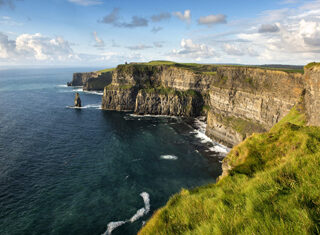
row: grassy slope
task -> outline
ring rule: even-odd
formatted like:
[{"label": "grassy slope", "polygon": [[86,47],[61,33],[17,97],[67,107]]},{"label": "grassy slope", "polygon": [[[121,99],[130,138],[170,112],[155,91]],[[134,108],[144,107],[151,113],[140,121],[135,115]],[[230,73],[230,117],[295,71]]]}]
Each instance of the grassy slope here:
[{"label": "grassy slope", "polygon": [[[280,71],[291,73],[303,73],[303,69],[281,68],[262,67],[258,66],[233,65],[222,65],[208,64],[186,63],[178,63],[170,61],[164,61],[158,60],[160,61],[152,61],[145,63],[128,64],[127,66],[137,66],[141,67],[146,66],[160,66],[162,65],[173,66],[193,71],[193,72],[200,73],[208,75],[215,75],[216,73],[217,67],[221,66],[232,67],[236,66],[237,67],[259,68],[267,70],[271,70]],[[98,71],[96,71],[102,73],[112,71],[116,68],[108,68],[110,69],[106,69]]]},{"label": "grassy slope", "polygon": [[183,189],[180,193],[173,196],[165,206],[157,211],[138,234],[205,234],[320,234],[320,128],[304,126],[304,115],[294,108],[286,117],[268,132],[263,134],[254,134],[231,151],[227,158],[233,167],[229,175],[221,179],[218,183],[190,190]]}]

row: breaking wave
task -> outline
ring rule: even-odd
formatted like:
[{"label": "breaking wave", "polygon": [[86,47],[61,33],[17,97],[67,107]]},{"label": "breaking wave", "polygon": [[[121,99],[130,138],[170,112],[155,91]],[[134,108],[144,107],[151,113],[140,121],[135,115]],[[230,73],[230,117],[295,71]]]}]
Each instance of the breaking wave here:
[{"label": "breaking wave", "polygon": [[179,158],[177,156],[171,155],[161,155],[160,158],[164,160],[176,160]]},{"label": "breaking wave", "polygon": [[130,219],[122,221],[109,222],[107,226],[107,230],[101,235],[111,235],[113,230],[127,223],[132,223],[136,221],[142,217],[146,215],[150,212],[150,198],[148,193],[147,192],[143,192],[139,195],[143,198],[144,203],[144,207],[137,210],[137,211]]}]

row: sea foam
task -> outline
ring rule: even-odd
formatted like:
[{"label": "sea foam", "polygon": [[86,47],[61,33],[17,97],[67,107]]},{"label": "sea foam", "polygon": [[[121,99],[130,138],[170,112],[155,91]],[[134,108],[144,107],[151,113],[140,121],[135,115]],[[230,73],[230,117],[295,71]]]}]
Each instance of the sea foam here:
[{"label": "sea foam", "polygon": [[123,221],[109,222],[107,226],[107,230],[101,235],[111,235],[112,231],[121,226],[127,223],[132,223],[136,221],[142,217],[148,214],[150,210],[150,198],[148,193],[147,192],[143,192],[139,195],[143,198],[144,203],[144,207],[137,210],[137,212],[129,219]]},{"label": "sea foam", "polygon": [[164,160],[176,160],[179,158],[177,156],[171,155],[161,155],[160,158]]}]

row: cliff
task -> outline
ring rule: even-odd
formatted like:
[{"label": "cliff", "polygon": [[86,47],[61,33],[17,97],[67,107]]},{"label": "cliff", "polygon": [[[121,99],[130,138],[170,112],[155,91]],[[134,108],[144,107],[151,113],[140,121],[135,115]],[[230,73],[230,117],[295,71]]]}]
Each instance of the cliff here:
[{"label": "cliff", "polygon": [[304,78],[306,91],[305,96],[305,105],[307,112],[307,117],[308,123],[309,125],[320,126],[320,72],[320,63],[311,63],[305,67],[305,80]]},{"label": "cliff", "polygon": [[113,71],[111,84],[105,87],[102,102],[102,108],[107,110],[130,111],[140,114],[148,114],[169,115],[193,117],[206,113],[207,117],[207,127],[206,134],[217,141],[230,146],[235,145],[255,132],[263,132],[269,129],[290,111],[293,106],[298,102],[304,88],[303,78],[301,73],[292,73],[262,68],[254,68],[239,66],[221,66],[190,64],[179,64],[144,63],[138,64],[120,65]]},{"label": "cliff", "polygon": [[138,235],[163,234],[195,234],[199,235],[216,234],[318,234],[320,226],[320,131],[320,127],[305,126],[306,121],[304,111],[297,106],[268,132],[261,134],[254,134],[233,149],[223,162],[228,161],[228,171],[217,183],[190,190],[184,189],[179,193],[172,196],[166,205],[155,212],[153,216],[140,231]]},{"label": "cliff", "polygon": [[188,69],[165,65],[129,64],[131,65],[119,65],[115,70],[112,76],[112,83],[105,87],[102,103],[102,108],[107,110],[130,111],[141,114],[155,114],[164,115],[187,116],[198,116],[201,112],[204,103],[202,95],[209,90],[210,84],[213,76],[200,74]]},{"label": "cliff", "polygon": [[253,133],[258,132],[263,132],[269,129],[289,112],[292,107],[298,102],[304,89],[303,76],[299,73],[289,73],[281,71],[274,71],[258,68],[234,67],[229,66],[227,67],[218,67],[217,76],[215,76],[209,91],[209,108],[207,122],[207,135],[221,142],[230,146],[237,144]]},{"label": "cliff", "polygon": [[76,73],[75,74],[74,72],[72,81],[67,83],[68,86],[83,86],[84,91],[85,90],[104,90],[104,87],[110,84],[112,80],[112,71],[102,72],[97,71],[99,72]]}]

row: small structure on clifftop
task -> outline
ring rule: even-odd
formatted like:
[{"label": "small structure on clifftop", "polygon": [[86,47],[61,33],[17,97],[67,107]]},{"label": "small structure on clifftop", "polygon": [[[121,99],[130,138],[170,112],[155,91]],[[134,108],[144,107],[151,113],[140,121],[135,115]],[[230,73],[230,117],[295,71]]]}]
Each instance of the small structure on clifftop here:
[{"label": "small structure on clifftop", "polygon": [[74,102],[74,106],[77,107],[81,107],[81,101],[79,93],[76,93]]}]

